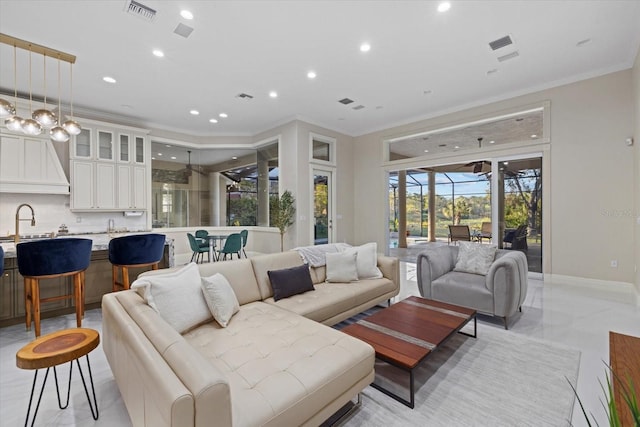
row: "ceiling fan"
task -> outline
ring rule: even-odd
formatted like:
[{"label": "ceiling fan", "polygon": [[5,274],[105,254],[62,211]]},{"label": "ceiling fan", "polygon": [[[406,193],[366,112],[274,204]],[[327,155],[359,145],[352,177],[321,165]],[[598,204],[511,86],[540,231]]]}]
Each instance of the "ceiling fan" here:
[{"label": "ceiling fan", "polygon": [[191,176],[192,172],[194,171],[204,176],[208,175],[199,168],[202,168],[198,165],[195,166],[191,164],[190,158],[191,154],[191,150],[187,150],[188,156],[188,162],[186,166],[182,171],[184,173],[188,176]]},{"label": "ceiling fan", "polygon": [[[483,169],[485,164],[489,166],[489,172],[491,168],[491,162],[486,160],[481,160],[483,161],[476,161],[465,164],[464,167],[469,167],[473,166],[473,170],[471,171],[475,174],[483,173]],[[478,148],[482,148],[482,145],[483,137],[479,137],[477,138],[478,144]]]}]

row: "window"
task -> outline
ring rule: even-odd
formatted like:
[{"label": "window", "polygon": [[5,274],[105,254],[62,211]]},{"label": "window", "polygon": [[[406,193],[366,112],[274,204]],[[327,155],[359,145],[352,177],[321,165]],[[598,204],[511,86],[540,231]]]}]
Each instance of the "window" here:
[{"label": "window", "polygon": [[335,139],[311,133],[310,136],[310,161],[314,163],[326,164],[331,165],[335,165]]},{"label": "window", "polygon": [[269,217],[270,195],[278,194],[278,141],[272,141],[257,148],[242,148],[198,149],[152,141],[152,180],[153,202],[152,209],[153,227],[204,226],[223,226],[228,225],[251,226],[269,226]]}]

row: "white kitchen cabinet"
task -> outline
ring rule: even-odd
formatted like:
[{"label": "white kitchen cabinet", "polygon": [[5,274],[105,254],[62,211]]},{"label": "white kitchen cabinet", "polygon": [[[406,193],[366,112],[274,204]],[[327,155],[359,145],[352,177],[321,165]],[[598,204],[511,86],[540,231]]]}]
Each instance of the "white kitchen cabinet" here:
[{"label": "white kitchen cabinet", "polygon": [[[86,132],[77,136],[74,140],[73,156],[71,161],[73,174],[71,187],[72,197],[71,209],[75,211],[119,211],[147,209],[147,195],[150,191],[150,165],[147,161],[149,148],[145,130],[88,120],[83,122]],[[91,170],[86,166],[87,162],[92,164]]]}]

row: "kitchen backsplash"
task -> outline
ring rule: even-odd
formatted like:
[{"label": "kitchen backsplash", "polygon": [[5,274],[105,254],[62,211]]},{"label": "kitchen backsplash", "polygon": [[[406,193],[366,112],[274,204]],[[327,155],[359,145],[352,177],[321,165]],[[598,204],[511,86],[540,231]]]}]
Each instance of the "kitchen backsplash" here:
[{"label": "kitchen backsplash", "polygon": [[[69,233],[74,234],[101,232],[106,232],[110,219],[113,219],[114,226],[117,230],[125,228],[130,231],[139,231],[146,230],[146,213],[139,217],[125,217],[122,212],[71,212],[69,206],[69,196],[61,195],[29,194],[0,193],[0,235],[14,234],[16,209],[20,204],[27,203],[33,207],[35,213],[36,225],[32,228],[29,221],[20,221],[20,234],[37,234],[57,232],[61,224],[66,224]],[[21,219],[30,219],[31,211],[24,206],[19,214]]]}]

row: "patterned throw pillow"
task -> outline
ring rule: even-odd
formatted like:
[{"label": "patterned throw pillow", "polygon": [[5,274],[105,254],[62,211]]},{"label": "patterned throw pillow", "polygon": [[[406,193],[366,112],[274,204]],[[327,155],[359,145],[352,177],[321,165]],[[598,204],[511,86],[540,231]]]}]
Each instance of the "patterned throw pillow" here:
[{"label": "patterned throw pillow", "polygon": [[484,245],[480,243],[470,242],[460,242],[459,243],[459,250],[456,264],[453,271],[483,275],[487,274],[495,258],[497,246],[493,245]]}]

